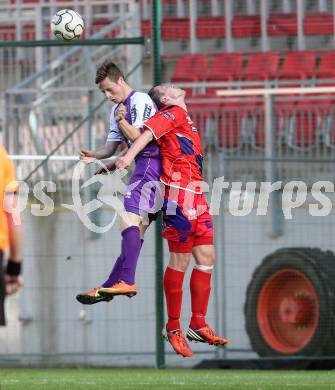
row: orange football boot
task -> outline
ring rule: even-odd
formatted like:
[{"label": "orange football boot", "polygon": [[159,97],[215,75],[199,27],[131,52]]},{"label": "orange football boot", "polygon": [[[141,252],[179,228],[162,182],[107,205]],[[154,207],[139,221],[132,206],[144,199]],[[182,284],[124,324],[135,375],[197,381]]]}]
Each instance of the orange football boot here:
[{"label": "orange football boot", "polygon": [[80,303],[89,305],[97,303],[103,301],[109,301],[114,298],[112,297],[107,298],[100,295],[99,294],[100,289],[101,291],[101,286],[87,292],[81,293],[76,296],[76,298]]},{"label": "orange football boot", "polygon": [[131,298],[137,294],[138,290],[136,284],[130,285],[122,281],[118,281],[117,283],[110,287],[106,288],[100,288],[99,291],[99,295],[106,298],[113,298],[114,296],[123,295],[127,296]]},{"label": "orange football boot", "polygon": [[162,333],[165,340],[169,342],[176,353],[181,355],[184,357],[192,357],[193,353],[188,344],[183,334],[182,330],[179,329],[171,331],[168,331],[164,328]]},{"label": "orange football boot", "polygon": [[218,336],[215,332],[210,326],[206,324],[205,326],[198,329],[192,329],[190,326],[187,333],[187,339],[191,341],[201,342],[206,343],[212,345],[224,345],[228,343],[228,339]]}]

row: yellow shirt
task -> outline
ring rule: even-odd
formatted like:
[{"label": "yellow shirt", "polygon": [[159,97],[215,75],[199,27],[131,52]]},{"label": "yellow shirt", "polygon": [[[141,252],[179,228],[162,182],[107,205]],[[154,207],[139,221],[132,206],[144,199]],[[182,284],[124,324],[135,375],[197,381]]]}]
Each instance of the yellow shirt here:
[{"label": "yellow shirt", "polygon": [[13,192],[17,190],[18,186],[14,170],[14,166],[8,156],[6,151],[2,145],[0,145],[0,250],[6,249],[8,246],[8,233],[6,216],[5,214],[3,205],[5,192]]}]

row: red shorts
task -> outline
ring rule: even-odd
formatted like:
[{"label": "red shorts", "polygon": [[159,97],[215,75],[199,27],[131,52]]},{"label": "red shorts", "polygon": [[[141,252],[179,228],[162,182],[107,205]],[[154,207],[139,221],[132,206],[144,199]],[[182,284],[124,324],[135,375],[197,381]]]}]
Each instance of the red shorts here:
[{"label": "red shorts", "polygon": [[213,245],[213,222],[212,217],[209,213],[209,208],[206,200],[204,194],[195,194],[189,191],[179,189],[175,189],[171,187],[166,187],[163,208],[163,237],[168,240],[169,248],[171,252],[180,253],[192,253],[193,247],[200,245]]}]

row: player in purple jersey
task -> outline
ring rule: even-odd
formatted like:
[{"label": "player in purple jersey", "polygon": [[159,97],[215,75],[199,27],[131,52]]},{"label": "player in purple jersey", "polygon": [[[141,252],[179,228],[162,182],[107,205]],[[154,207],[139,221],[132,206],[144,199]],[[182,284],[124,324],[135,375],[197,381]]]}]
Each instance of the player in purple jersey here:
[{"label": "player in purple jersey", "polygon": [[[150,223],[155,218],[156,214],[152,212],[157,188],[145,184],[151,182],[159,182],[161,171],[161,159],[159,149],[156,143],[152,142],[136,157],[134,174],[129,181],[127,190],[124,200],[125,216],[121,222],[122,235],[121,252],[108,278],[101,286],[77,295],[76,299],[83,304],[91,304],[110,300],[117,295],[126,295],[130,297],[134,296],[138,291],[135,281],[135,275],[137,262],[143,241],[143,236],[149,224],[143,222],[143,217],[148,218]],[[110,119],[110,130],[104,147],[95,151],[82,150],[80,154],[81,160],[87,163],[92,162],[96,159],[105,159],[112,156],[121,144],[126,143],[129,147],[136,138],[140,136],[144,121],[153,116],[156,111],[155,106],[148,94],[134,91],[126,81],[120,69],[111,61],[107,60],[97,69],[95,81],[108,100],[116,104],[112,108]],[[107,163],[107,169],[114,169],[113,163]],[[147,201],[143,202],[142,191]],[[104,296],[99,295],[100,291],[104,291]]]}]

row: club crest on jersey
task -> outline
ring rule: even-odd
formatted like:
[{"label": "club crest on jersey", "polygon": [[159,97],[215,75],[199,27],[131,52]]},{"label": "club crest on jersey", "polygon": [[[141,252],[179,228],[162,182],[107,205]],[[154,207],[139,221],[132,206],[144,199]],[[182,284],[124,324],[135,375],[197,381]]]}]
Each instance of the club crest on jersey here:
[{"label": "club crest on jersey", "polygon": [[193,220],[197,218],[197,212],[194,208],[190,208],[189,210],[188,208],[188,218],[189,220]]},{"label": "club crest on jersey", "polygon": [[136,105],[134,105],[131,110],[131,120],[132,124],[135,123],[137,116],[137,114]]},{"label": "club crest on jersey", "polygon": [[189,125],[190,125],[193,132],[197,132],[198,131],[196,127],[194,126],[194,122],[192,120],[188,115],[186,118]]},{"label": "club crest on jersey", "polygon": [[150,115],[152,108],[153,107],[148,104],[145,104],[144,112],[143,117],[143,119],[144,121],[150,118]]},{"label": "club crest on jersey", "polygon": [[159,114],[163,115],[166,119],[171,120],[175,120],[176,118],[174,114],[168,111],[164,111]]}]

